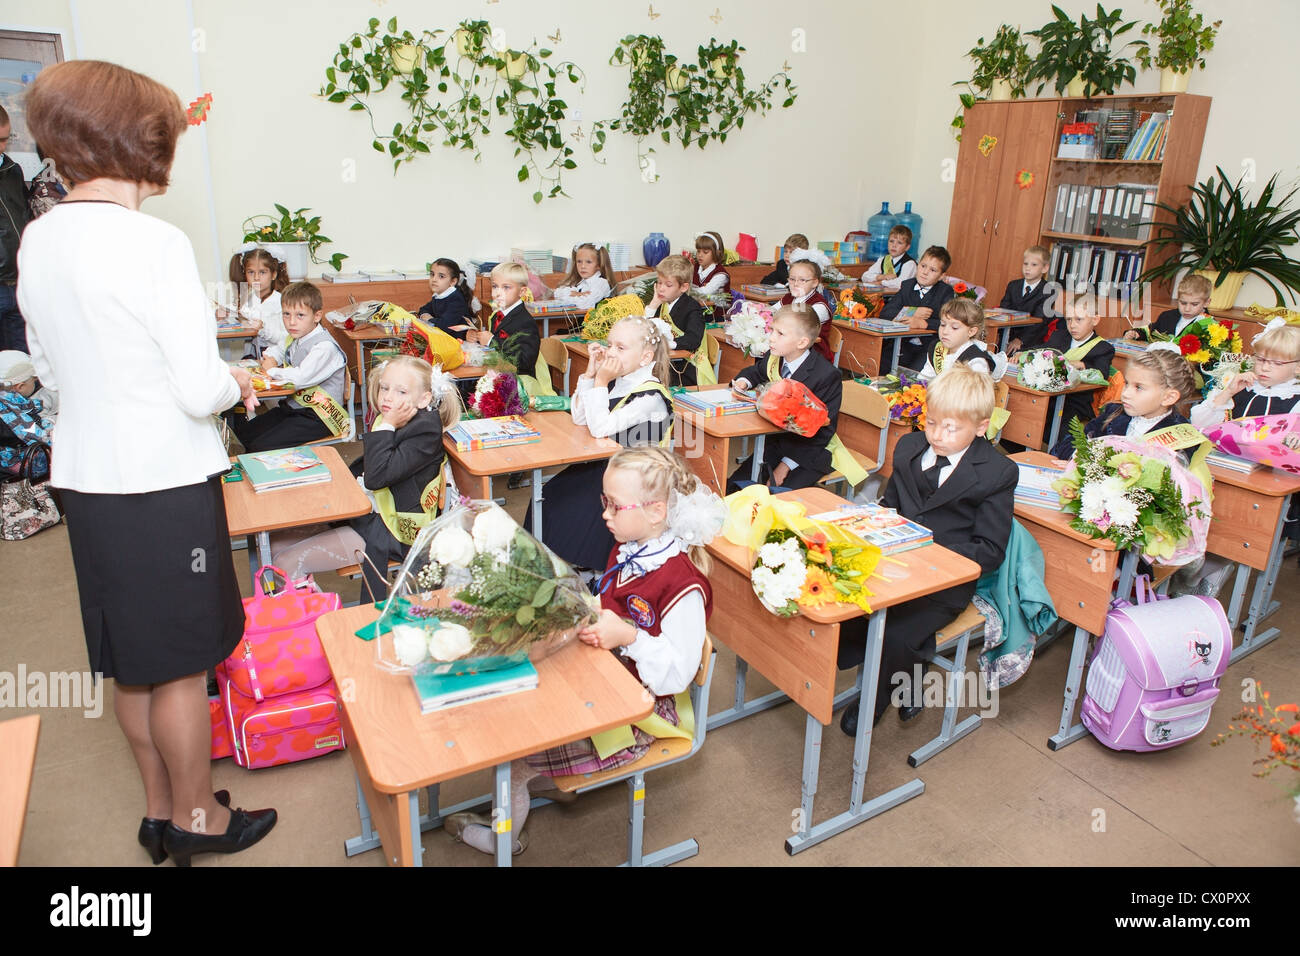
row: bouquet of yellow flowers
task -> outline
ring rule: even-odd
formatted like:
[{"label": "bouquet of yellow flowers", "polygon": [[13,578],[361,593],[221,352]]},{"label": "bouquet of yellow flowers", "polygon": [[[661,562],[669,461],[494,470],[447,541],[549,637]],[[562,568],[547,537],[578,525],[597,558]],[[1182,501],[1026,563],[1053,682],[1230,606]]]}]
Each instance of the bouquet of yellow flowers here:
[{"label": "bouquet of yellow flowers", "polygon": [[926,424],[926,386],[920,382],[908,382],[905,377],[900,376],[900,389],[887,395],[890,406],[890,416],[893,421],[914,423],[916,427],[924,428]]}]

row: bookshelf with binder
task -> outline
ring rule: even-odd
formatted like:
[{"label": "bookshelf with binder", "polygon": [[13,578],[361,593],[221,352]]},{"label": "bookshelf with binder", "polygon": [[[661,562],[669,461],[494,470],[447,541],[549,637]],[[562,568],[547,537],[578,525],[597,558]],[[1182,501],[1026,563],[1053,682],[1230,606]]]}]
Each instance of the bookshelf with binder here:
[{"label": "bookshelf with binder", "polygon": [[[1041,241],[1050,251],[1049,275],[1070,290],[1092,289],[1100,296],[1120,301],[1141,301],[1141,272],[1172,255],[1172,249],[1158,250],[1151,243],[1157,232],[1151,224],[1173,219],[1158,203],[1179,207],[1187,201],[1196,178],[1211,98],[1186,94],[1137,94],[1060,100],[1056,145],[1049,167],[1041,219]],[[1112,315],[1102,320],[1101,334],[1118,334],[1128,327],[1123,318]],[[1157,303],[1174,299],[1168,281],[1153,283],[1149,296]]]}]

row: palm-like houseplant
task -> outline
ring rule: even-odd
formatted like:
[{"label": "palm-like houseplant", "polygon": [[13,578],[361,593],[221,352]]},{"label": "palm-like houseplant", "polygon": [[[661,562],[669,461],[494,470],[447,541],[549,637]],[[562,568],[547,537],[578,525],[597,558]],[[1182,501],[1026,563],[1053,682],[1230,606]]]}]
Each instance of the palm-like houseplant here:
[{"label": "palm-like houseplant", "polygon": [[1233,184],[1220,166],[1216,168],[1217,176],[1193,186],[1187,204],[1178,208],[1159,202],[1157,206],[1173,215],[1173,222],[1153,222],[1157,235],[1152,241],[1156,252],[1173,247],[1173,256],[1142,273],[1143,281],[1159,279],[1172,282],[1183,269],[1202,272],[1211,277],[1218,295],[1212,297],[1211,307],[1231,307],[1245,275],[1254,274],[1264,281],[1275,294],[1277,307],[1284,306],[1283,287],[1295,301],[1295,290],[1300,289],[1300,264],[1286,252],[1299,242],[1300,210],[1290,206],[1300,188],[1296,185],[1278,199],[1277,172],[1268,180],[1253,203],[1246,198],[1242,179]]},{"label": "palm-like houseplant", "polygon": [[1039,29],[1028,33],[1039,40],[1041,49],[1026,77],[1027,81],[1039,80],[1038,93],[1051,81],[1058,95],[1064,93],[1076,78],[1084,84],[1080,95],[1090,97],[1096,94],[1112,94],[1123,82],[1132,83],[1136,77],[1136,66],[1121,54],[1130,47],[1145,48],[1147,43],[1140,39],[1130,41],[1117,48],[1114,42],[1137,26],[1137,21],[1122,21],[1122,11],[1118,8],[1108,12],[1098,3],[1095,20],[1082,13],[1077,24],[1058,6],[1052,5],[1054,18]]}]

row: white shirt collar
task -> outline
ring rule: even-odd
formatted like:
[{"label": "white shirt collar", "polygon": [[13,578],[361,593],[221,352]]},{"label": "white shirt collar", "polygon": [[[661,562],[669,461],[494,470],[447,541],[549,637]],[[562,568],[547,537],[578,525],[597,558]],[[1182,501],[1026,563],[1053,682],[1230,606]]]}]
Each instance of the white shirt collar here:
[{"label": "white shirt collar", "polygon": [[1175,334],[1181,333],[1187,327],[1204,317],[1204,313],[1188,318],[1179,311],[1176,325]]},{"label": "white shirt collar", "polygon": [[1300,393],[1300,378],[1292,378],[1277,385],[1268,387],[1262,386],[1257,383],[1251,386],[1249,390],[1261,396],[1271,398],[1288,398]]},{"label": "white shirt collar", "polygon": [[[684,548],[680,539],[666,531],[664,534],[643,542],[626,542],[619,545],[616,561],[623,562],[639,551],[643,552],[636,559],[636,563],[643,572],[647,574],[656,570],[673,557],[683,552]],[[618,576],[619,584],[633,577],[626,569],[621,569]]]},{"label": "white shirt collar", "polygon": [[447,297],[453,293],[458,291],[457,285],[452,285],[441,293],[437,294],[434,298],[439,300]]},{"label": "white shirt collar", "polygon": [[630,392],[636,387],[647,381],[654,379],[654,364],[638,368],[616,379],[609,389],[609,397],[614,398],[622,397]]},{"label": "white shirt collar", "polygon": [[1078,340],[1071,338],[1072,348],[1076,348],[1081,346],[1092,339],[1095,335],[1095,332],[1091,333],[1082,340]]},{"label": "white shirt collar", "polygon": [[324,320],[312,330],[300,338],[292,340],[295,345],[305,343],[313,339],[319,332],[329,337],[329,333],[324,329]]},{"label": "white shirt collar", "polygon": [[[947,456],[949,464],[940,470],[938,484],[942,485],[952,473],[970,446],[968,446],[960,451]],[[938,457],[932,447],[928,447],[921,460],[921,466],[923,470],[932,467],[936,462]]]},{"label": "white shirt collar", "polygon": [[780,360],[787,370],[793,375],[809,355],[811,349],[806,349],[795,358]]},{"label": "white shirt collar", "polygon": [[1031,283],[1026,280],[1022,280],[1022,289],[1031,293],[1038,285],[1043,280],[1041,279]]},{"label": "white shirt collar", "polygon": [[697,269],[700,279],[707,279],[718,266],[714,264],[707,267],[699,267],[697,264]]},{"label": "white shirt collar", "polygon": [[1159,414],[1154,417],[1146,417],[1132,416],[1126,431],[1126,437],[1138,437],[1147,433],[1166,417],[1165,414]]}]

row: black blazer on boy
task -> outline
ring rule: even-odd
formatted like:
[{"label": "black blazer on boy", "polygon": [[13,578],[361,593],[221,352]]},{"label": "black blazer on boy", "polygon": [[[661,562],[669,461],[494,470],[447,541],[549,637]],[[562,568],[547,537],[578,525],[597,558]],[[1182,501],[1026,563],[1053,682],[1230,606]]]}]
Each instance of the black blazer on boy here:
[{"label": "black blazer on boy", "polygon": [[[675,336],[675,349],[693,352],[699,348],[705,334],[706,322],[702,306],[696,299],[687,293],[683,293],[670,308],[671,324],[680,330],[681,334]],[[687,359],[675,359],[671,364],[674,382],[666,383],[672,386],[691,386],[697,383],[695,366]]]},{"label": "black blazer on boy", "polygon": [[[881,504],[931,529],[937,543],[978,563],[984,574],[996,570],[1004,561],[1013,516],[1014,494],[1019,472],[1015,463],[995,449],[984,437],[975,438],[945,482],[934,492],[929,494],[920,463],[929,445],[923,432],[911,432],[899,440],[894,452],[893,471]],[[959,610],[965,607],[975,589],[974,581],[935,593],[930,599]]]},{"label": "black blazer on boy", "polygon": [[[790,378],[805,385],[827,407],[828,421],[815,435],[804,437],[785,431],[767,436],[765,448],[765,462],[774,465],[784,458],[790,458],[800,466],[820,475],[828,474],[832,470],[831,455],[827,447],[836,430],[838,414],[842,399],[842,379],[838,370],[814,349],[810,348],[806,356]],[[739,373],[737,377],[745,379],[755,386],[768,382],[767,370],[768,356]]]},{"label": "black blazer on boy", "polygon": [[1182,318],[1180,309],[1174,308],[1161,312],[1148,328],[1135,329],[1140,341],[1150,341],[1150,332],[1155,331],[1168,336],[1174,335]]},{"label": "black blazer on boy", "polygon": [[934,311],[927,321],[928,328],[932,331],[937,331],[939,326],[939,313],[942,306],[955,295],[952,286],[941,279],[935,282],[923,295],[918,292],[916,278],[911,278],[903,281],[897,294],[887,298],[880,317],[884,319],[894,319],[904,307],[930,308]]},{"label": "black blazer on boy", "polygon": [[532,376],[535,371],[540,351],[540,337],[536,321],[521,301],[501,317],[494,313],[491,326],[492,344],[505,358],[515,366],[519,374]]},{"label": "black blazer on boy", "polygon": [[1000,308],[1026,312],[1031,316],[1044,319],[1042,324],[1015,328],[1011,335],[1020,339],[1023,348],[1035,348],[1044,341],[1047,324],[1047,310],[1060,290],[1059,284],[1050,282],[1044,277],[1026,296],[1024,279],[1011,280],[1007,286],[999,305]]}]

